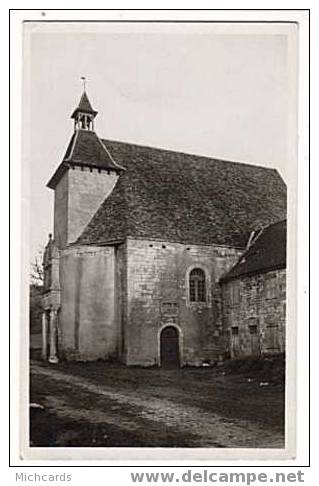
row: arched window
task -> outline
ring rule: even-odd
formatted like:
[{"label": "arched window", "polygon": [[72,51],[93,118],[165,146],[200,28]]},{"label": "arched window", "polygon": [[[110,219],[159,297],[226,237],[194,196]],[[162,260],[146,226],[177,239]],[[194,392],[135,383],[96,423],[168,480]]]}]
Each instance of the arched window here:
[{"label": "arched window", "polygon": [[205,273],[202,269],[198,268],[194,268],[190,273],[189,278],[189,286],[190,298],[190,302],[206,302],[206,284]]}]

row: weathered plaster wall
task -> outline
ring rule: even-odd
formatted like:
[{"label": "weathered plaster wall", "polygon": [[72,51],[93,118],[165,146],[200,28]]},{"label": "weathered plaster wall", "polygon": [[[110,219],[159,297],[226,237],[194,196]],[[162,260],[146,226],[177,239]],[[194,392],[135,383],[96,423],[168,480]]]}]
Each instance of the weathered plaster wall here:
[{"label": "weathered plaster wall", "polygon": [[[187,245],[183,244],[132,239],[127,240],[127,324],[125,328],[125,360],[128,365],[159,365],[159,334],[164,325],[171,324],[178,326],[180,332],[182,359],[182,364],[199,365],[204,361],[213,361],[223,354],[223,343],[221,312],[221,295],[218,280],[235,262],[241,252],[235,249],[210,246]],[[193,267],[200,267],[205,271],[207,284],[207,303],[189,303],[188,284],[188,274]]]},{"label": "weathered plaster wall", "polygon": [[100,171],[97,169],[91,169],[84,167],[74,167],[65,173],[58,184],[55,190],[54,217],[54,238],[59,248],[63,248],[69,243],[76,241],[99,207],[115,186],[118,176],[115,172]]},{"label": "weathered plaster wall", "polygon": [[74,169],[70,169],[69,174],[69,193],[68,216],[68,242],[74,242],[80,235],[106,197],[110,194],[114,187],[119,176],[114,172],[99,171],[96,169],[74,167]]},{"label": "weathered plaster wall", "polygon": [[115,252],[113,247],[74,247],[62,250],[60,261],[60,280],[62,290],[60,320],[59,324],[60,330],[60,352],[65,358],[72,359],[94,360],[100,358],[106,359],[117,356],[118,338],[118,328],[115,309]]},{"label": "weathered plaster wall", "polygon": [[61,179],[58,184],[55,190],[54,197],[54,239],[56,244],[59,249],[65,246],[68,240],[68,205],[69,183],[69,179],[68,172],[66,172]]},{"label": "weathered plaster wall", "polygon": [[125,330],[128,322],[127,315],[127,247],[126,243],[124,243],[115,247],[115,262],[116,266],[115,279],[115,288],[116,296],[115,294],[116,310],[116,319],[118,323],[118,356],[119,360],[125,363],[126,353]]},{"label": "weathered plaster wall", "polygon": [[50,250],[47,254],[48,246],[46,249],[47,258],[44,267],[44,289],[42,302],[42,306],[44,310],[54,309],[59,310],[61,303],[61,297],[60,274],[60,253],[55,244],[56,243],[52,243]]},{"label": "weathered plaster wall", "polygon": [[[232,358],[239,357],[281,352],[285,352],[285,327],[286,305],[286,270],[278,270],[249,277],[240,278],[223,284],[223,325],[225,334],[227,338],[226,343],[227,351]],[[234,290],[238,297],[234,303]]]}]

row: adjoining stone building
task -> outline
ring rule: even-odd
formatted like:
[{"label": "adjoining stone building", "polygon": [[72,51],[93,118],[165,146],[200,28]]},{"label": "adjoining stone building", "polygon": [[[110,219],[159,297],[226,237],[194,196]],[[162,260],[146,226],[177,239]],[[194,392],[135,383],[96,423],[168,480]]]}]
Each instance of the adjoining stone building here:
[{"label": "adjoining stone building", "polygon": [[262,167],[102,139],[95,133],[93,125],[96,114],[85,92],[73,114],[74,132],[64,158],[47,185],[55,191],[54,214],[54,238],[49,241],[45,254],[46,281],[44,298],[43,331],[43,357],[54,363],[59,358],[83,360],[116,359],[128,365],[198,365],[223,359],[227,353],[228,339],[224,331],[227,310],[221,296],[230,284],[228,279],[220,286],[220,279],[232,269],[246,249],[252,230],[259,230],[286,217],[286,186],[276,170]]},{"label": "adjoining stone building", "polygon": [[253,234],[249,247],[240,258],[237,264],[221,279],[223,310],[223,326],[226,337],[226,349],[230,357],[235,358],[246,356],[256,356],[284,352],[285,348],[286,285],[286,220],[273,224]]}]

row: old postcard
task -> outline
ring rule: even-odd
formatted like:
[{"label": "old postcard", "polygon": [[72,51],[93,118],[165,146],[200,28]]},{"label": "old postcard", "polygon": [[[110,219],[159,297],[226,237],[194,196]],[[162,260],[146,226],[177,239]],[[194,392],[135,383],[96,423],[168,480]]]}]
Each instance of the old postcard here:
[{"label": "old postcard", "polygon": [[174,21],[168,22],[110,21],[48,22],[44,19],[23,22],[23,152],[22,187],[25,260],[28,268],[22,295],[29,304],[21,324],[21,452],[23,459],[56,459],[171,458],[218,459],[294,458],[295,450],[296,268],[298,161],[297,133],[298,25],[293,22]]}]

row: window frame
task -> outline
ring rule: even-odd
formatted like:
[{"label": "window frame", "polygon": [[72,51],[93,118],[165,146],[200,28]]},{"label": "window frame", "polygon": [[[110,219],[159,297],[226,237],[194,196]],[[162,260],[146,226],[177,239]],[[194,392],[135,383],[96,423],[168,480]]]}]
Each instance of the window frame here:
[{"label": "window frame", "polygon": [[[204,308],[208,308],[212,307],[211,282],[212,278],[208,269],[201,263],[195,263],[188,267],[185,273],[185,286],[186,296],[185,294],[186,305],[194,309]],[[194,269],[199,269],[202,271],[205,278],[204,291],[204,296],[205,300],[201,301],[195,301],[191,300],[190,282],[190,278],[191,274]]]},{"label": "window frame", "polygon": [[239,336],[239,326],[237,325],[232,325],[231,328],[231,336]]},{"label": "window frame", "polygon": [[194,267],[189,273],[189,299],[191,303],[207,303],[206,280],[206,275],[203,269],[199,267]]},{"label": "window frame", "polygon": [[258,335],[258,327],[256,323],[254,324],[249,324],[248,329],[249,327],[249,333],[251,336]]}]

